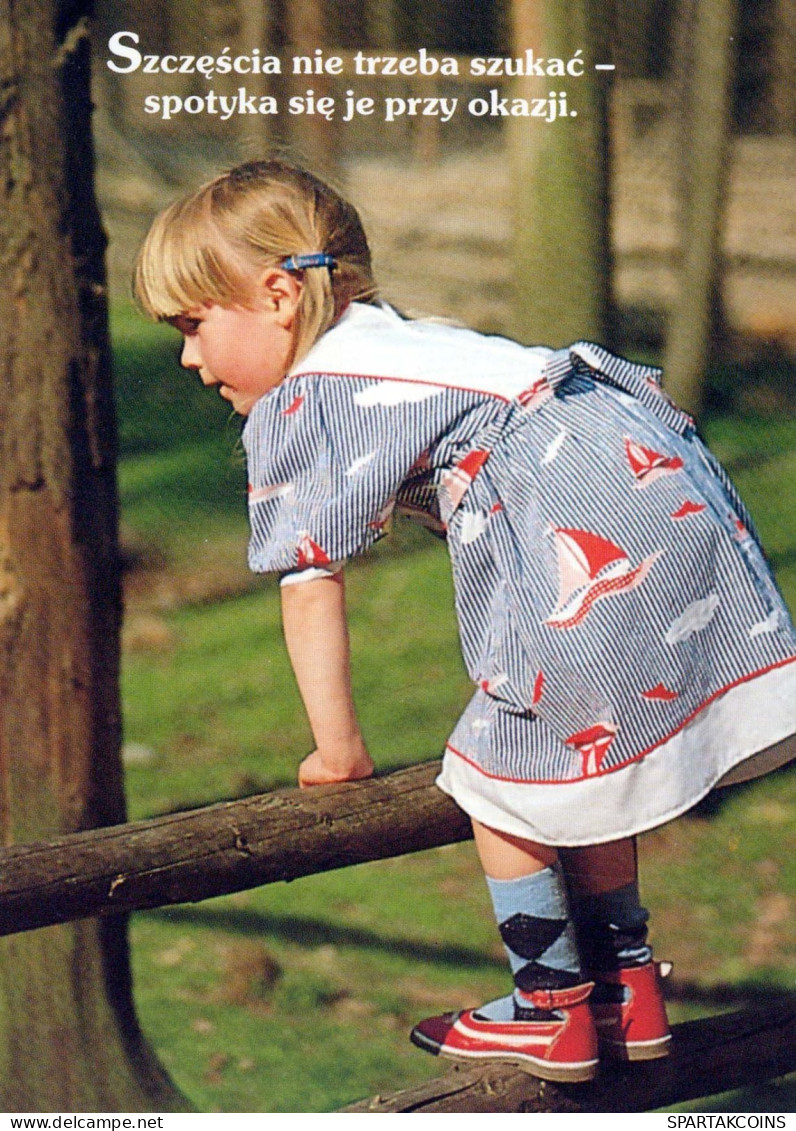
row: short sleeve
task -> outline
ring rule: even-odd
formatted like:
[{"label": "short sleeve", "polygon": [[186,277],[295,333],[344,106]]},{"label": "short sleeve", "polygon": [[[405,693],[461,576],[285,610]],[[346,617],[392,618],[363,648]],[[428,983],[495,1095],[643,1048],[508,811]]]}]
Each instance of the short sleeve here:
[{"label": "short sleeve", "polygon": [[445,391],[438,386],[401,382],[402,390],[377,379],[313,374],[289,379],[255,404],[242,435],[249,470],[250,568],[257,572],[286,572],[336,563],[363,552],[384,533],[399,487],[445,422]]}]

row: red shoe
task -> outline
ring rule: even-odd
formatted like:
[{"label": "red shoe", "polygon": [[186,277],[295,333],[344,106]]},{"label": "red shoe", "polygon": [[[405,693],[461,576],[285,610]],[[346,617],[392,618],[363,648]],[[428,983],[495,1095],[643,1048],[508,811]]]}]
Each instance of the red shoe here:
[{"label": "red shoe", "polygon": [[595,992],[590,1004],[598,1034],[600,1052],[611,1058],[632,1061],[650,1060],[668,1055],[671,1038],[660,980],[669,973],[671,965],[649,962],[640,967],[620,969],[614,972],[595,974]]},{"label": "red shoe", "polygon": [[417,1046],[429,1052],[456,1060],[491,1059],[514,1062],[540,1078],[560,1082],[578,1082],[593,1079],[597,1066],[597,1036],[588,1001],[593,985],[589,983],[562,990],[541,990],[519,995],[528,1008],[550,1013],[544,1020],[491,1020],[475,1009],[428,1018],[413,1028],[411,1039]]}]

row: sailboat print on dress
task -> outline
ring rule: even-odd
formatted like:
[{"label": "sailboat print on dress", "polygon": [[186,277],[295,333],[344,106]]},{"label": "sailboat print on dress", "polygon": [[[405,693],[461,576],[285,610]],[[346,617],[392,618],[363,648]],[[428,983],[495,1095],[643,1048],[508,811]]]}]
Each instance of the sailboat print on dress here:
[{"label": "sailboat print on dress", "polygon": [[304,396],[300,395],[296,395],[290,405],[281,412],[281,416],[288,416],[295,415],[301,407],[304,401]]},{"label": "sailboat print on dress", "polygon": [[546,377],[541,377],[528,388],[522,391],[517,397],[517,401],[526,412],[535,412],[554,396],[554,389]]},{"label": "sailboat print on dress", "polygon": [[601,536],[584,530],[553,527],[559,572],[559,591],[556,607],[543,623],[554,628],[569,629],[579,625],[585,618],[597,600],[634,589],[644,581],[652,565],[663,551],[655,551],[634,568],[622,547]]},{"label": "sailboat print on dress", "polygon": [[676,511],[672,512],[670,517],[676,520],[680,520],[704,512],[706,508],[706,503],[699,503],[687,498]]},{"label": "sailboat print on dress", "polygon": [[489,450],[475,449],[469,453],[449,470],[445,471],[441,478],[441,484],[447,496],[447,512],[444,516],[447,520],[458,507],[469,487],[489,457]]},{"label": "sailboat print on dress", "polygon": [[331,564],[331,559],[322,547],[312,540],[308,534],[304,532],[301,536],[298,543],[298,558],[297,563],[299,567],[316,566],[326,566]]},{"label": "sailboat print on dress", "polygon": [[640,693],[643,698],[648,701],[670,702],[679,698],[678,693],[671,689],[661,682],[658,682],[655,686]]},{"label": "sailboat print on dress", "polygon": [[256,488],[250,483],[247,488],[249,504],[257,503],[285,497],[294,492],[294,484],[291,482],[282,482],[281,483],[269,484]]},{"label": "sailboat print on dress", "polygon": [[618,732],[618,726],[608,720],[594,725],[585,730],[575,733],[565,740],[566,745],[573,747],[581,756],[583,776],[591,776],[600,773],[603,761]]},{"label": "sailboat print on dress", "polygon": [[627,460],[635,481],[635,487],[642,488],[646,487],[662,476],[676,472],[683,468],[683,460],[678,456],[667,456],[625,437],[625,449]]}]

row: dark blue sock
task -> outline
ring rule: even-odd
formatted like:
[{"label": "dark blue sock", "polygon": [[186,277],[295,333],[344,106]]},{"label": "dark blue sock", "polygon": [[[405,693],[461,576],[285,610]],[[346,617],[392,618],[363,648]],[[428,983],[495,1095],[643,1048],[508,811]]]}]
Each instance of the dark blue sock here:
[{"label": "dark blue sock", "polygon": [[570,896],[573,916],[579,945],[587,975],[624,968],[641,966],[651,961],[652,952],[647,942],[647,930],[648,910],[641,905],[637,883],[634,881],[624,886],[604,893]]}]

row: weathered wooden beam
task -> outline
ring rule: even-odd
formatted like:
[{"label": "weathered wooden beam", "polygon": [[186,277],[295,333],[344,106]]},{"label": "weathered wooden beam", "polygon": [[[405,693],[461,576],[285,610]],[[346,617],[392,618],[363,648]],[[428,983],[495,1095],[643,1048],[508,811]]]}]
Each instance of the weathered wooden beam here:
[{"label": "weathered wooden beam", "polygon": [[343,1109],[350,1112],[405,1113],[466,1113],[641,1112],[760,1083],[796,1070],[796,995],[783,995],[781,1000],[756,1008],[674,1025],[671,1056],[663,1060],[602,1068],[597,1078],[589,1084],[565,1085],[543,1082],[515,1067],[494,1062],[476,1067],[455,1067],[446,1075],[409,1090],[365,1100]]},{"label": "weathered wooden beam", "polygon": [[428,763],[365,781],[303,790],[288,789],[157,818],[65,836],[53,842],[16,846],[0,852],[0,934],[9,934],[75,919],[194,901],[360,863],[404,854],[467,839],[471,834],[469,821],[455,803],[433,785],[440,763]]}]

